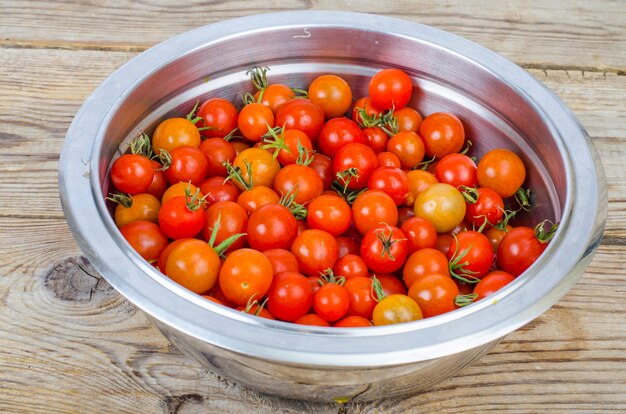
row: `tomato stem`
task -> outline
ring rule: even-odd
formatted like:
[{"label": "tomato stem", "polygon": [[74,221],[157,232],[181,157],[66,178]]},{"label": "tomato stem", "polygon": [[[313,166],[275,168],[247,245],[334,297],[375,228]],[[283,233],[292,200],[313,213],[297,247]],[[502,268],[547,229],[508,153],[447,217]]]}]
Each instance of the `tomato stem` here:
[{"label": "tomato stem", "polygon": [[298,138],[297,145],[298,152],[298,156],[296,160],[296,164],[308,166],[312,163],[314,154],[315,151],[308,149],[301,144],[300,138]]},{"label": "tomato stem", "polygon": [[346,280],[344,276],[336,276],[331,268],[327,268],[324,272],[320,272],[320,277],[322,280],[324,285],[325,284],[336,284],[342,286],[344,285],[345,281]]},{"label": "tomato stem", "polygon": [[227,142],[234,138],[243,138],[240,136],[236,135],[237,130],[238,132],[238,127],[236,127],[232,130],[226,135],[222,138]]},{"label": "tomato stem", "polygon": [[532,193],[530,189],[524,189],[520,187],[515,194],[515,198],[520,207],[518,210],[530,211],[533,209],[532,200],[531,202]]},{"label": "tomato stem", "polygon": [[[559,226],[559,222],[555,223],[547,219],[541,222],[535,226],[534,230],[535,236],[539,242],[543,244],[547,244],[554,236]],[[549,229],[545,231],[544,227],[546,223],[550,223],[551,225]]]},{"label": "tomato stem", "polygon": [[282,195],[279,201],[279,204],[285,206],[294,216],[298,220],[305,220],[309,211],[303,205],[296,202],[295,201],[299,187],[299,182],[294,187],[285,194]]},{"label": "tomato stem", "polygon": [[259,91],[265,90],[268,86],[267,76],[266,75],[270,68],[268,67],[256,67],[256,66],[252,69],[247,71],[246,74],[249,75],[255,88]]},{"label": "tomato stem", "polygon": [[160,149],[157,157],[159,162],[163,165],[162,166],[159,170],[161,171],[165,171],[171,166],[172,162],[172,158],[170,154],[167,150],[163,149]]},{"label": "tomato stem", "polygon": [[153,147],[152,149],[151,141],[149,137],[145,132],[141,132],[141,134],[131,142],[130,146],[130,150],[132,154],[136,155],[140,155],[150,159],[154,156]]},{"label": "tomato stem", "polygon": [[509,221],[515,217],[518,211],[514,210],[502,210],[503,212],[503,218],[494,226],[498,229],[506,232],[508,230],[505,228],[509,225]]},{"label": "tomato stem", "polygon": [[[460,154],[466,155],[470,149],[473,145],[472,141],[468,139],[465,144],[464,148],[460,151]],[[475,161],[475,159],[472,160]]]},{"label": "tomato stem", "polygon": [[284,133],[284,129],[278,126],[273,128],[268,124],[266,124],[268,128],[268,132],[262,136],[262,144],[259,148],[268,150],[273,149],[273,160],[276,160],[280,150],[284,150],[291,154],[291,149],[286,145],[285,140]]},{"label": "tomato stem", "polygon": [[290,88],[294,93],[294,98],[303,98],[308,99],[308,91],[303,89],[295,88]]},{"label": "tomato stem", "polygon": [[222,165],[227,169],[228,175],[224,181],[225,182],[229,180],[234,180],[239,183],[247,190],[253,189],[253,183],[252,168],[251,163],[246,160],[244,162],[249,179],[249,181],[246,181],[243,176],[240,168],[232,165],[229,161],[225,161]]},{"label": "tomato stem", "polygon": [[331,183],[331,188],[343,199],[350,205],[352,205],[358,196],[362,193],[368,189],[366,188],[359,190],[352,190],[348,191],[338,180],[334,180],[332,184]]},{"label": "tomato stem", "polygon": [[[391,252],[391,247],[396,243],[400,241],[407,240],[405,239],[398,239],[392,240],[393,236],[393,231],[388,223],[384,223],[388,229],[377,229],[376,231],[378,240],[381,242],[383,249],[380,255],[381,257],[385,257],[385,253],[392,261],[396,260]],[[389,231],[388,237],[385,233],[385,231]]]},{"label": "tomato stem", "polygon": [[372,297],[376,302],[380,302],[381,301],[387,296],[385,293],[381,283],[377,278],[375,274],[371,276],[371,278],[372,284],[370,293]]},{"label": "tomato stem", "polygon": [[132,205],[132,195],[130,194],[126,194],[119,192],[115,193],[110,193],[108,197],[106,197],[106,199],[118,204],[119,204],[126,208],[130,208]]},{"label": "tomato stem", "polygon": [[472,303],[478,298],[478,294],[474,293],[470,293],[470,294],[461,295],[457,295],[454,300],[455,305],[458,307],[463,307],[468,305]]},{"label": "tomato stem", "polygon": [[200,189],[196,187],[194,194],[191,194],[191,181],[185,187],[184,192],[185,190],[185,197],[187,209],[190,211],[194,211],[200,208],[204,201],[204,197],[200,198]]},{"label": "tomato stem", "polygon": [[478,201],[479,197],[479,194],[478,189],[472,187],[464,186],[466,185],[462,185],[458,188],[461,190],[461,193],[468,204],[474,204]]},{"label": "tomato stem", "polygon": [[465,267],[469,265],[469,261],[460,262],[468,253],[471,249],[472,245],[463,250],[464,251],[459,252],[459,244],[456,235],[453,235],[455,242],[455,249],[452,257],[449,263],[449,271],[451,276],[457,279],[470,284],[476,284],[481,280],[473,275],[479,272],[471,271]]},{"label": "tomato stem", "polygon": [[434,155],[433,157],[427,160],[421,162],[417,164],[410,169],[415,170],[421,170],[426,171],[430,165],[431,164],[436,160],[436,157]]},{"label": "tomato stem", "polygon": [[345,194],[348,188],[348,186],[350,182],[353,177],[357,179],[358,180],[359,178],[358,169],[354,167],[351,167],[346,170],[338,172],[337,171],[336,177],[339,182],[343,181],[343,193]]}]

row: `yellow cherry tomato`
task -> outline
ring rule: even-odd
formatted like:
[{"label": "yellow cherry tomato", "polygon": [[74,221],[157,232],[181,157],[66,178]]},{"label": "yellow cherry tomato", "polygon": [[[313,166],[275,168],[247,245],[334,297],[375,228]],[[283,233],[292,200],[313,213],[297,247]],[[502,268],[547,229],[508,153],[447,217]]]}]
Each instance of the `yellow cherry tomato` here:
[{"label": "yellow cherry tomato", "polygon": [[418,304],[408,296],[400,294],[393,294],[381,300],[375,307],[373,311],[373,323],[375,326],[395,324],[419,320],[423,318],[422,312]]},{"label": "yellow cherry tomato", "polygon": [[429,221],[434,225],[437,232],[442,233],[450,231],[456,227],[464,218],[466,209],[466,204],[463,196],[456,188],[448,184],[442,183],[438,183],[432,185],[420,193],[415,201],[414,207],[415,215]]}]

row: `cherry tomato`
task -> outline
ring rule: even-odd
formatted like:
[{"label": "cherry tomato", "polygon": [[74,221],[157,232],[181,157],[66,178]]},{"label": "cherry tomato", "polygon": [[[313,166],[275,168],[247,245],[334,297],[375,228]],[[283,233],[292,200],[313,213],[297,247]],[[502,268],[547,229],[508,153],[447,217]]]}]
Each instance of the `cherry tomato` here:
[{"label": "cherry tomato", "polygon": [[[262,99],[260,103],[270,108],[273,113],[276,113],[277,109],[284,103],[293,99],[294,99],[295,95],[294,91],[289,87],[285,85],[281,84],[269,84],[263,91],[263,95]],[[259,102],[259,98],[261,91],[257,91],[254,96],[255,102]]]},{"label": "cherry tomato", "polygon": [[408,194],[406,202],[407,206],[413,206],[419,194],[432,185],[438,183],[438,182],[434,175],[427,171],[419,170],[412,170],[407,173],[408,183]]},{"label": "cherry tomato", "polygon": [[431,222],[439,233],[449,231],[456,227],[463,219],[465,215],[466,207],[464,198],[456,188],[448,184],[438,183],[430,186],[419,194],[414,204],[415,215]]},{"label": "cherry tomato", "polygon": [[436,242],[435,249],[443,253],[443,254],[447,256],[449,251],[450,245],[454,238],[454,236],[450,233],[439,233],[437,236],[437,240]]},{"label": "cherry tomato", "polygon": [[186,240],[193,240],[190,238],[181,239],[175,240],[169,243],[162,251],[159,256],[158,263],[158,267],[161,272],[165,274],[166,265],[170,255],[173,250],[179,245]]},{"label": "cherry tomato", "polygon": [[[324,280],[319,275],[309,276],[307,278],[311,286],[313,294],[315,294],[324,283]],[[312,307],[312,302],[311,305]]]},{"label": "cherry tomato", "polygon": [[494,293],[515,279],[515,277],[508,273],[503,271],[491,271],[474,287],[474,291],[478,296],[476,300],[482,299]]},{"label": "cherry tomato", "polygon": [[205,156],[207,160],[207,177],[218,176],[225,176],[228,174],[224,164],[225,162],[232,163],[237,155],[235,149],[231,143],[221,138],[212,138],[204,140],[200,145],[199,148]]},{"label": "cherry tomato", "polygon": [[419,306],[425,318],[439,315],[456,309],[455,303],[455,299],[459,294],[458,287],[448,275],[440,274],[430,274],[419,277],[410,287],[408,294]]},{"label": "cherry tomato", "polygon": [[313,293],[311,285],[308,279],[301,274],[296,272],[284,272],[276,275],[267,293],[268,300],[267,305],[270,312],[278,319],[286,321],[296,321],[307,313],[311,308],[313,300]]},{"label": "cherry tomato", "polygon": [[398,126],[398,131],[409,131],[417,133],[422,122],[422,118],[418,111],[409,107],[405,107],[398,110],[394,111],[394,117],[396,118]]},{"label": "cherry tomato", "polygon": [[448,257],[451,271],[462,276],[467,275],[471,278],[481,278],[489,272],[494,260],[494,255],[489,241],[481,232],[471,231],[461,231],[451,243],[448,253]]},{"label": "cherry tomato", "polygon": [[177,147],[184,146],[199,147],[201,140],[200,133],[195,125],[190,121],[184,118],[171,118],[163,121],[158,125],[153,134],[152,139],[152,147],[156,155],[159,155],[163,149],[169,153]]},{"label": "cherry tomato", "polygon": [[358,243],[352,239],[347,237],[341,236],[337,236],[336,240],[338,247],[338,258],[343,257],[348,254],[353,254],[358,255],[360,248]]},{"label": "cherry tomato", "polygon": [[506,225],[504,229],[501,229],[497,227],[491,227],[487,228],[484,232],[485,236],[489,239],[493,252],[496,253],[501,241],[508,232],[514,228],[510,225]]},{"label": "cherry tomato", "polygon": [[412,217],[405,221],[401,226],[401,230],[407,239],[408,254],[411,254],[421,249],[430,248],[434,248],[436,244],[437,236],[436,230],[433,224],[427,220],[419,217]]},{"label": "cherry tomato", "polygon": [[160,163],[154,160],[151,160],[151,164],[154,170],[154,173],[152,181],[150,185],[146,191],[146,193],[150,194],[160,200],[163,196],[168,187],[168,183],[165,174],[164,170],[161,170],[162,166]]},{"label": "cherry tomato", "polygon": [[289,272],[294,272],[298,273],[299,271],[297,260],[294,255],[290,252],[283,249],[276,248],[272,249],[269,249],[262,252],[268,259],[272,265],[273,271],[274,276],[280,273]]},{"label": "cherry tomato", "polygon": [[425,152],[428,156],[440,159],[449,154],[458,153],[462,148],[465,141],[465,133],[463,125],[459,118],[452,114],[439,112],[441,113],[434,113],[426,117],[421,124],[419,130],[419,135],[424,142]]},{"label": "cherry tomato", "polygon": [[200,295],[204,298],[208,300],[218,304],[223,305],[223,303],[218,299],[212,296],[206,295]]},{"label": "cherry tomato", "polygon": [[369,319],[359,316],[354,315],[352,316],[347,316],[338,321],[334,323],[334,327],[350,328],[359,327],[369,327],[373,326]]},{"label": "cherry tomato", "polygon": [[280,198],[273,189],[265,186],[258,185],[249,190],[242,192],[237,199],[237,203],[243,207],[248,212],[246,213],[251,214],[259,208],[265,205],[272,204],[279,204]]},{"label": "cherry tomato", "polygon": [[422,162],[424,155],[424,145],[421,138],[414,132],[408,131],[402,131],[392,137],[387,144],[387,150],[395,155],[399,158],[402,168],[410,169]]},{"label": "cherry tomato", "polygon": [[[252,296],[260,298],[264,296],[268,290],[272,282],[273,276],[273,270],[270,262],[261,252],[251,249],[246,248],[233,251],[227,256],[223,263],[219,273],[219,282],[221,290],[228,300],[238,305],[246,305]],[[270,312],[276,317],[274,313],[270,308]]]},{"label": "cherry tomato", "polygon": [[363,317],[369,320],[372,316],[373,310],[377,303],[374,299],[371,293],[372,289],[372,282],[370,278],[366,276],[355,276],[345,280],[344,289],[348,292],[349,300],[349,306],[346,315],[350,316],[354,315]]},{"label": "cherry tomato", "polygon": [[[218,246],[227,239],[237,234],[245,233],[248,223],[248,214],[240,205],[232,201],[222,201],[212,205],[207,209],[205,223],[203,231],[203,236],[205,240],[209,241],[214,230],[218,226],[214,246]],[[230,252],[244,247],[246,240],[245,234],[232,243],[225,252]]]},{"label": "cherry tomato", "polygon": [[362,129],[363,137],[363,142],[369,147],[377,154],[386,151],[389,140],[389,136],[386,134],[382,128],[375,126],[371,127],[367,127]]},{"label": "cherry tomato", "polygon": [[147,261],[154,261],[158,259],[161,253],[168,243],[167,237],[157,225],[151,222],[139,220],[127,224],[120,229],[121,234],[136,252]]},{"label": "cherry tomato", "polygon": [[401,168],[401,164],[400,160],[396,155],[392,153],[387,151],[379,152],[378,151],[377,156],[379,167],[386,167]]},{"label": "cherry tomato", "polygon": [[381,223],[386,223],[392,226],[396,226],[398,219],[397,208],[392,198],[384,192],[379,190],[366,190],[357,197],[352,206],[352,213],[355,226],[359,233],[364,235],[373,228],[377,226]]},{"label": "cherry tomato", "polygon": [[197,148],[188,146],[180,146],[170,151],[172,162],[170,166],[165,172],[167,180],[171,184],[175,184],[179,182],[190,182],[195,185],[199,185],[206,176],[208,171],[208,162],[203,152]]},{"label": "cherry tomato", "polygon": [[349,228],[351,219],[351,211],[350,207],[346,201],[336,195],[322,195],[313,199],[309,204],[307,208],[308,212],[306,220],[309,228],[323,230],[335,236],[342,234]]},{"label": "cherry tomato", "polygon": [[385,295],[388,296],[395,294],[399,294],[406,295],[407,289],[403,282],[397,277],[393,275],[389,274],[377,274],[376,277],[380,283],[380,284]]},{"label": "cherry tomato", "polygon": [[289,249],[297,236],[297,223],[292,213],[285,207],[279,204],[267,204],[254,211],[250,216],[247,228],[247,240],[251,247],[260,251],[279,248],[282,249]]},{"label": "cherry tomato", "polygon": [[337,260],[333,269],[334,273],[339,276],[343,276],[346,280],[355,277],[368,277],[368,268],[364,261],[360,256],[353,254],[347,254]]},{"label": "cherry tomato", "polygon": [[378,160],[375,153],[368,146],[358,143],[353,143],[342,146],[337,152],[333,162],[333,170],[340,184],[352,190],[362,189],[366,187],[370,176],[378,166]]},{"label": "cherry tomato", "polygon": [[488,224],[495,225],[502,219],[504,212],[504,203],[500,195],[496,192],[488,188],[479,188],[475,190],[477,194],[477,199],[475,203],[467,203],[465,218],[469,223],[479,228],[486,222]]},{"label": "cherry tomato", "polygon": [[234,141],[230,141],[233,146],[235,150],[237,155],[238,155],[245,150],[251,148],[251,145],[249,145],[249,141],[245,141],[233,140]]},{"label": "cherry tomato", "polygon": [[514,152],[504,149],[493,149],[485,154],[479,162],[477,171],[478,181],[481,187],[487,187],[497,192],[501,197],[505,198],[514,195],[524,182],[526,175],[525,167],[521,159]]},{"label": "cherry tomato", "polygon": [[193,237],[200,233],[203,228],[205,220],[205,213],[198,203],[194,204],[188,197],[175,197],[162,204],[159,214],[159,225],[163,231],[169,238],[174,239]]},{"label": "cherry tomato", "polygon": [[497,265],[498,269],[509,273],[514,276],[518,276],[534,263],[547,247],[547,243],[543,243],[538,240],[533,229],[525,226],[521,226],[513,229],[508,232],[501,241],[497,251]]},{"label": "cherry tomato", "polygon": [[325,123],[319,134],[317,143],[322,153],[331,158],[334,158],[338,150],[345,145],[351,143],[363,143],[364,141],[362,132],[358,125],[351,120],[345,117],[331,119]]},{"label": "cherry tomato", "polygon": [[195,293],[201,294],[210,290],[216,283],[220,269],[221,263],[218,255],[206,242],[196,239],[186,239],[179,244],[171,251],[165,267],[165,274],[179,284]]},{"label": "cherry tomato", "polygon": [[411,78],[404,72],[398,69],[393,68],[391,69],[384,69],[380,71],[371,78],[369,85],[369,94],[372,104],[377,107],[383,109],[401,109],[407,104],[411,97],[413,87]]},{"label": "cherry tomato", "polygon": [[315,229],[310,229],[304,231],[297,236],[291,247],[291,251],[296,257],[300,268],[303,274],[308,275],[315,275],[328,269],[332,269],[338,257],[338,249],[336,240],[332,235],[324,231]]},{"label": "cherry tomato", "polygon": [[306,133],[313,142],[316,140],[324,124],[324,113],[320,107],[307,99],[299,98],[288,101],[280,106],[276,112],[275,124],[282,126],[286,129],[297,129]]},{"label": "cherry tomato", "polygon": [[302,325],[314,326],[318,326],[329,327],[330,325],[329,323],[315,314],[307,314],[303,316],[294,321],[294,323]]},{"label": "cherry tomato", "polygon": [[263,135],[267,133],[269,128],[274,128],[274,115],[270,108],[260,103],[250,103],[243,107],[239,114],[237,123],[240,133],[248,140],[256,142],[261,141]]},{"label": "cherry tomato", "polygon": [[124,197],[118,204],[114,213],[114,218],[117,226],[120,228],[129,223],[138,220],[149,221],[158,224],[158,215],[161,205],[160,201],[151,194],[142,193],[140,194],[136,194],[129,197]]},{"label": "cherry tomato", "polygon": [[423,316],[418,304],[412,299],[406,295],[394,294],[396,295],[387,296],[378,303],[374,309],[372,318],[374,326],[378,326],[408,322],[422,319]]},{"label": "cherry tomato", "polygon": [[321,108],[326,118],[333,118],[341,116],[347,112],[352,103],[352,94],[351,89],[347,82],[339,76],[333,75],[321,75],[314,79],[309,86],[308,91],[308,96],[310,100]]},{"label": "cherry tomato", "polygon": [[406,173],[399,168],[387,167],[378,167],[370,176],[367,187],[371,190],[381,190],[388,194],[393,199],[395,204],[399,206],[405,202],[408,196],[408,178]]},{"label": "cherry tomato", "polygon": [[365,235],[361,244],[360,255],[367,266],[371,271],[381,273],[392,273],[401,268],[405,261],[407,254],[407,240],[405,236],[399,228],[383,224],[369,230]]},{"label": "cherry tomato", "polygon": [[317,315],[329,322],[333,322],[342,318],[347,312],[350,302],[348,293],[344,287],[334,283],[326,283],[314,294],[313,306]]},{"label": "cherry tomato", "polygon": [[476,165],[473,160],[465,155],[457,153],[444,156],[438,163],[435,169],[435,176],[439,182],[449,184],[459,189],[460,186],[464,186],[472,188],[477,186],[478,182],[477,177],[477,170]]},{"label": "cherry tomato", "polygon": [[[249,148],[238,154],[233,163],[234,167],[239,168],[242,177],[245,182],[250,183],[254,186],[261,185],[271,188],[275,178],[280,170],[280,164],[273,157],[269,151],[259,148]],[[234,180],[234,183],[242,192],[246,187],[236,180]],[[248,173],[247,163],[250,167],[251,174]]]},{"label": "cherry tomato", "polygon": [[330,189],[334,179],[333,168],[333,164],[332,160],[328,157],[322,154],[318,153],[314,154],[312,162],[307,166],[317,172],[322,179],[324,187],[322,187],[326,190]]},{"label": "cherry tomato", "polygon": [[276,193],[281,196],[285,196],[288,194],[295,194],[294,202],[301,204],[307,203],[322,194],[324,185],[320,176],[313,170],[306,166],[298,164],[291,164],[281,169],[276,176],[273,184],[273,188]]},{"label": "cherry tomato", "polygon": [[229,134],[237,125],[238,112],[234,105],[228,100],[220,98],[211,98],[201,104],[198,109],[197,116],[203,118],[196,126],[208,128],[199,132],[204,136],[209,138],[214,137],[222,138]]},{"label": "cherry tomato", "polygon": [[[164,204],[169,200],[175,197],[186,196],[186,194],[194,195],[198,189],[195,185],[187,183],[181,182],[173,185],[168,188],[163,195],[161,202],[162,206]],[[203,193],[201,190],[198,194],[199,199],[203,197]]]},{"label": "cherry tomato", "polygon": [[199,187],[202,194],[204,194],[204,199],[207,206],[209,206],[222,201],[237,201],[240,196],[240,190],[230,181],[225,181],[225,178],[220,176],[213,176],[215,177],[208,178],[201,183]]},{"label": "cherry tomato", "polygon": [[412,253],[408,258],[403,269],[403,279],[406,286],[410,288],[415,281],[421,277],[432,274],[443,274],[448,275],[448,260],[446,256],[438,250],[430,248],[425,248]]},{"label": "cherry tomato", "polygon": [[376,108],[372,103],[370,97],[362,97],[357,100],[354,105],[351,113],[351,117],[353,121],[359,125],[362,125],[363,120],[360,114],[360,109],[364,109],[367,115],[371,117],[380,115],[382,113],[382,109]]},{"label": "cherry tomato", "polygon": [[154,168],[151,162],[148,158],[139,155],[125,154],[115,160],[112,166],[110,175],[112,182],[116,189],[123,193],[130,194],[134,194],[145,193],[151,185],[154,174]]},{"label": "cherry tomato", "polygon": [[236,309],[245,313],[256,316],[268,319],[275,320],[274,316],[264,307],[257,302],[259,301],[253,301],[252,303],[248,304],[244,307],[245,306],[238,306]]},{"label": "cherry tomato", "polygon": [[[276,138],[265,141],[266,143],[261,146],[262,148],[272,150],[272,153],[278,149],[278,153],[276,156],[281,165],[285,166],[296,163],[301,156],[305,160],[313,156],[312,144],[308,136],[303,132],[296,129],[290,129],[284,130]],[[301,148],[303,152],[302,156],[300,152]]]}]

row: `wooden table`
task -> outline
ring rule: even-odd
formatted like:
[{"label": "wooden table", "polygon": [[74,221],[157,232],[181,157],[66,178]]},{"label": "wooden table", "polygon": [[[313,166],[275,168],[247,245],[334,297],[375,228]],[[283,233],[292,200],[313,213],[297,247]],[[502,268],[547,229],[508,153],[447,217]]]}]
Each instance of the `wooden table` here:
[{"label": "wooden table", "polygon": [[[539,2],[453,1],[265,1],[177,2],[155,1],[1,1],[0,6],[0,283],[0,412],[263,412],[418,412],[461,413],[484,412],[626,412],[626,212],[626,184],[624,162],[626,155],[626,7],[625,2],[576,0]],[[336,9],[369,12],[405,18],[457,33],[500,53],[523,67],[558,94],[584,123],[602,157],[608,178],[609,216],[605,237],[592,264],[580,282],[552,309],[522,329],[511,334],[484,359],[425,393],[402,399],[344,405],[303,403],[258,394],[210,373],[172,348],[145,317],[102,279],[92,275],[64,220],[57,193],[57,160],[67,128],[82,102],[103,79],[139,52],[167,38],[205,24],[246,14],[294,9]]]}]

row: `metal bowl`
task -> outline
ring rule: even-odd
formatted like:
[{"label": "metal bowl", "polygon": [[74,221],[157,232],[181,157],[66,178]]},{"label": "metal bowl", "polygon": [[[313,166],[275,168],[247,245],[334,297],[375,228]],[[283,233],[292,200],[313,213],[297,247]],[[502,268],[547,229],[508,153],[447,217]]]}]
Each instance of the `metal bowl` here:
[{"label": "metal bowl", "polygon": [[[185,354],[191,355],[213,372],[223,374],[250,388],[293,398],[316,400],[367,400],[418,392],[449,376],[490,350],[500,338],[542,314],[573,286],[590,261],[600,241],[606,218],[607,188],[599,158],[587,134],[569,109],[551,92],[521,68],[485,48],[454,35],[419,24],[373,15],[338,12],[290,12],[251,16],[209,25],[170,39],[137,56],[105,80],[84,103],[68,131],[60,159],[59,176],[62,205],[71,229],[87,257],[108,282],[150,317],[165,336]],[[474,144],[473,155],[481,156],[488,148],[507,147],[522,155],[528,170],[527,185],[534,189],[537,207],[529,222],[545,218],[561,221],[559,230],[543,256],[521,276],[488,299],[444,315],[410,323],[367,329],[333,329],[295,325],[253,317],[212,303],[179,286],[141,259],[127,244],[116,227],[104,199],[110,188],[107,173],[113,158],[126,151],[129,141],[143,131],[151,131],[164,116],[186,113],[196,100],[214,96],[235,99],[252,86],[245,72],[254,66],[270,66],[269,79],[304,88],[318,73],[336,73],[346,78],[358,96],[365,95],[368,78],[383,67],[399,67],[411,75],[416,88],[410,104],[424,114],[449,110],[461,117]]]}]

